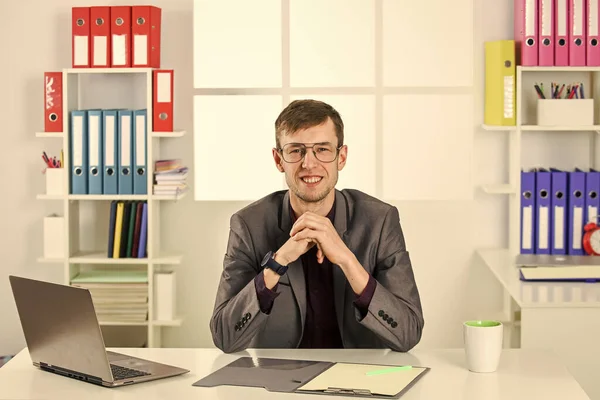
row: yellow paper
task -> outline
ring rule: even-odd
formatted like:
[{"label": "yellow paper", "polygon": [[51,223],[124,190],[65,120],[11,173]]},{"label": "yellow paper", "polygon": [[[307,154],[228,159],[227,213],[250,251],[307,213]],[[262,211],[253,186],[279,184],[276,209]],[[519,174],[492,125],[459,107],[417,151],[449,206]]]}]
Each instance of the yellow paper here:
[{"label": "yellow paper", "polygon": [[368,390],[373,395],[394,396],[404,389],[426,369],[421,367],[414,367],[410,369],[397,371],[379,375],[368,376],[366,372],[382,369],[389,369],[390,365],[351,364],[349,363],[337,363],[306,384],[297,389],[299,391],[324,391],[330,388],[339,388],[347,390]]}]

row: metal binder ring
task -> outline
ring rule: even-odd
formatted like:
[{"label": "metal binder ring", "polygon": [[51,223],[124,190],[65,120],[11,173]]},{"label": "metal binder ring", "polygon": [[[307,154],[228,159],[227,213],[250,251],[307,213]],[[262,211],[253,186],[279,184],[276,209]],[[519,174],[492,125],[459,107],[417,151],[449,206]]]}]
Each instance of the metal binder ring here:
[{"label": "metal binder ring", "polygon": [[596,199],[598,195],[598,193],[597,192],[592,190],[592,191],[589,192],[588,197],[592,199]]},{"label": "metal binder ring", "polygon": [[115,22],[117,23],[115,24],[119,26],[123,25],[124,21],[122,17],[118,17]]},{"label": "metal binder ring", "polygon": [[558,191],[555,193],[555,197],[558,199],[562,199],[564,195],[565,194],[561,191]]},{"label": "metal binder ring", "polygon": [[581,38],[576,38],[574,42],[576,46],[580,46],[582,45],[582,41]]},{"label": "metal binder ring", "polygon": [[582,192],[579,190],[577,190],[573,192],[573,195],[577,198],[581,198],[582,196]]},{"label": "metal binder ring", "polygon": [[81,176],[82,174],[82,168],[80,167],[76,167],[74,171],[76,176]]},{"label": "metal binder ring", "polygon": [[113,176],[114,174],[114,169],[109,167],[109,168],[106,169],[106,172],[108,176]]},{"label": "metal binder ring", "polygon": [[145,169],[146,168],[140,167],[138,168],[137,169],[137,175],[144,175]]},{"label": "metal binder ring", "polygon": [[558,40],[558,42],[559,46],[563,47],[564,45],[565,47],[566,41],[564,38],[562,38]]},{"label": "metal binder ring", "polygon": [[139,25],[143,25],[145,23],[145,19],[143,17],[139,17],[138,19],[137,17],[137,24]]},{"label": "metal binder ring", "polygon": [[128,168],[124,168],[122,169],[123,175],[128,176],[130,173],[130,169]]},{"label": "metal binder ring", "polygon": [[540,191],[540,194],[541,198],[547,198],[548,196],[548,191],[544,189]]},{"label": "metal binder ring", "polygon": [[79,26],[83,26],[85,22],[84,19],[80,18],[78,18],[76,22],[77,25]]},{"label": "metal binder ring", "polygon": [[103,25],[104,21],[103,18],[97,18],[95,22],[96,24],[96,25],[100,26]]},{"label": "metal binder ring", "polygon": [[534,45],[535,44],[535,40],[532,38],[528,38],[526,42],[527,46],[531,46],[530,47]]},{"label": "metal binder ring", "polygon": [[92,167],[91,166],[90,171],[93,176],[97,176],[99,172],[97,167]]},{"label": "metal binder ring", "polygon": [[532,192],[530,191],[527,191],[523,192],[523,197],[526,199],[530,199],[532,196]]},{"label": "metal binder ring", "polygon": [[159,115],[159,119],[164,120],[168,119],[168,114],[163,112],[164,113],[160,113]]},{"label": "metal binder ring", "polygon": [[58,117],[59,116],[55,113],[51,113],[49,116],[49,120],[52,121],[52,122],[57,121]]}]

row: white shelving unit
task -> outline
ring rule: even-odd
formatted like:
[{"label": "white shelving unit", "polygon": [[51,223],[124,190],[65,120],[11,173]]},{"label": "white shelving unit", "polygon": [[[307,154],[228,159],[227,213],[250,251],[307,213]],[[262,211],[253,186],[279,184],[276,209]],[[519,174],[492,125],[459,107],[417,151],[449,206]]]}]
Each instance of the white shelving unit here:
[{"label": "white shelving unit", "polygon": [[[60,201],[63,203],[62,215],[64,219],[64,254],[69,255],[63,259],[39,257],[37,262],[62,265],[64,270],[64,284],[70,284],[73,277],[82,269],[104,268],[111,269],[121,267],[138,270],[146,268],[148,279],[148,320],[140,322],[101,321],[104,326],[126,326],[147,327],[147,335],[144,342],[147,347],[161,347],[161,328],[181,326],[182,318],[165,321],[155,319],[154,273],[163,270],[169,270],[182,263],[182,256],[165,250],[161,245],[160,213],[161,205],[166,201],[177,201],[184,197],[185,193],[177,196],[153,195],[154,162],[160,159],[160,142],[165,139],[182,137],[187,133],[182,130],[171,132],[152,132],[152,68],[68,68],[62,70],[63,84],[63,132],[36,132],[36,137],[61,139],[64,153],[64,163],[62,171],[64,175],[63,193],[59,195],[38,194],[36,199]],[[68,132],[70,111],[91,108],[112,108],[147,109],[147,195],[70,195],[70,163],[69,156],[70,140]],[[109,205],[112,200],[131,200],[146,201],[148,205],[147,246],[147,258],[108,258],[106,249],[108,238],[107,227],[109,216]],[[81,224],[81,220],[90,217],[89,213],[81,217],[84,207],[90,208],[98,221],[92,221],[95,229],[89,232]],[[81,241],[90,235],[93,249],[82,249]]]},{"label": "white shelving unit", "polygon": [[[584,358],[573,358],[568,354],[579,354],[576,350],[595,341],[588,335],[572,339],[559,338],[550,327],[560,325],[568,326],[574,321],[581,321],[596,318],[600,309],[600,286],[574,282],[524,282],[520,280],[516,260],[520,252],[520,173],[523,168],[540,167],[554,167],[569,170],[576,166],[582,168],[593,168],[597,166],[598,155],[596,137],[600,130],[600,67],[530,67],[516,66],[516,88],[517,114],[515,126],[481,126],[484,130],[506,132],[508,143],[508,182],[480,186],[482,191],[491,195],[508,195],[508,231],[507,246],[503,248],[481,249],[477,251],[479,258],[501,285],[504,291],[503,308],[499,315],[508,328],[511,347],[532,347],[548,345],[565,358],[567,364],[576,368],[589,361]],[[551,82],[563,83],[584,82],[586,98],[594,98],[594,126],[536,126],[536,107],[537,97],[533,85],[541,81],[548,90]],[[589,331],[595,338],[600,332],[598,323],[586,328],[584,322],[576,322],[579,326],[573,330]]]}]

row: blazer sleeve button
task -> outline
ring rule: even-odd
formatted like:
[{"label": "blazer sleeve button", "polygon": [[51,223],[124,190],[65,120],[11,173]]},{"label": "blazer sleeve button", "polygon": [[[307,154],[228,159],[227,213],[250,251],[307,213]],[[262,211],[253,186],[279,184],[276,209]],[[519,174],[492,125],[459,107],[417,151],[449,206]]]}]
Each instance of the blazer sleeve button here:
[{"label": "blazer sleeve button", "polygon": [[379,310],[378,315],[381,317],[385,316],[384,315],[384,311],[383,310]]},{"label": "blazer sleeve button", "polygon": [[391,326],[392,328],[396,328],[398,324],[397,323],[395,320],[394,322],[392,322]]}]

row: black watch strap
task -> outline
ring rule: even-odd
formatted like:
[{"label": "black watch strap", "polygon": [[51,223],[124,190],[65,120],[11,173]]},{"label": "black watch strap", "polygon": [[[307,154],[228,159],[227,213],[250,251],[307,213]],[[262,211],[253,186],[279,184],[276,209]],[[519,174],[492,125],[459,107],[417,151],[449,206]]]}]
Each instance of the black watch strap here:
[{"label": "black watch strap", "polygon": [[262,267],[268,268],[272,270],[278,274],[281,275],[285,274],[287,272],[288,266],[284,266],[280,264],[274,260],[274,253],[273,251],[269,251],[265,256],[261,264]]}]

